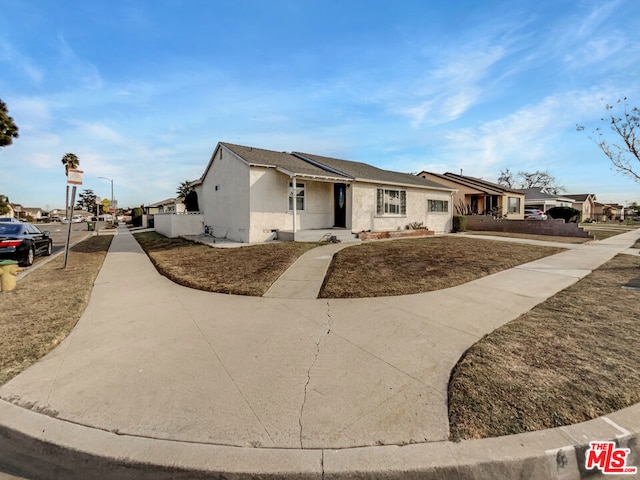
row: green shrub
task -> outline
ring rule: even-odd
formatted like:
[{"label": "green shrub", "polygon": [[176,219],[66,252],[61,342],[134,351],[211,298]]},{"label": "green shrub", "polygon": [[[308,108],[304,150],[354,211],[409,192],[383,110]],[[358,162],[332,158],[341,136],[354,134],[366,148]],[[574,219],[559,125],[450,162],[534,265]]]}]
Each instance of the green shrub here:
[{"label": "green shrub", "polygon": [[581,211],[570,207],[553,207],[545,213],[553,219],[564,219],[566,223],[579,223],[581,219]]},{"label": "green shrub", "polygon": [[458,232],[462,232],[466,231],[466,229],[467,217],[463,215],[454,215],[453,218],[453,230],[451,230],[455,233]]},{"label": "green shrub", "polygon": [[138,207],[132,209],[132,223],[134,227],[138,227],[142,226],[143,213],[143,209]]}]

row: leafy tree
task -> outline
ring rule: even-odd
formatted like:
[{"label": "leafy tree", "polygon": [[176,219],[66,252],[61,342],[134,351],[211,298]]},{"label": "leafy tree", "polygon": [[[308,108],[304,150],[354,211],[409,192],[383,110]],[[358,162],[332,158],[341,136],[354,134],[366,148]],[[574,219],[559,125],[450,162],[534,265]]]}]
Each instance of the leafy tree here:
[{"label": "leafy tree", "polygon": [[9,201],[8,197],[5,196],[0,194],[0,215],[4,215],[8,214],[11,210],[9,206]]},{"label": "leafy tree", "polygon": [[640,183],[640,166],[635,162],[640,162],[640,109],[636,107],[630,107],[627,102],[627,97],[618,100],[615,105],[605,105],[608,117],[600,119],[608,124],[620,143],[610,143],[606,138],[601,128],[596,129],[597,138],[593,139],[597,145],[609,159],[617,171]]},{"label": "leafy tree", "polygon": [[514,176],[509,168],[501,171],[498,179],[498,183],[508,188],[524,189],[535,188],[543,188],[550,193],[556,194],[565,189],[559,184],[556,178],[547,171],[543,171],[537,170],[533,172],[520,171]]},{"label": "leafy tree", "polygon": [[184,200],[192,189],[188,180],[184,180],[186,181],[181,182],[176,192],[178,200],[179,199]]},{"label": "leafy tree", "polygon": [[96,213],[96,208],[98,204],[98,198],[96,194],[90,189],[85,189],[79,196],[76,208],[84,209],[92,213]]},{"label": "leafy tree", "polygon": [[19,131],[18,127],[16,126],[12,117],[8,115],[8,109],[6,104],[0,99],[0,147],[4,147],[12,144],[13,139],[19,137],[18,131]]},{"label": "leafy tree", "polygon": [[79,165],[80,162],[78,158],[75,154],[71,153],[66,153],[63,157],[61,161],[65,168],[65,175],[68,176],[68,171],[71,169],[77,169]]},{"label": "leafy tree", "polygon": [[197,192],[195,190],[191,190],[186,196],[184,200],[186,210],[189,212],[195,212],[199,211],[199,208]]}]

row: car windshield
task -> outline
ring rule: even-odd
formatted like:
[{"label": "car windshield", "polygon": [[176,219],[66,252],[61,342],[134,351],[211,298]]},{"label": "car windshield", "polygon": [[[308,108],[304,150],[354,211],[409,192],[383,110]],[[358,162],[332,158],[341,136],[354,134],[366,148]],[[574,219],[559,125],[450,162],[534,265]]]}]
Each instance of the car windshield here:
[{"label": "car windshield", "polygon": [[0,225],[0,235],[14,235],[19,234],[21,229],[22,225],[18,224],[8,223],[4,223]]}]

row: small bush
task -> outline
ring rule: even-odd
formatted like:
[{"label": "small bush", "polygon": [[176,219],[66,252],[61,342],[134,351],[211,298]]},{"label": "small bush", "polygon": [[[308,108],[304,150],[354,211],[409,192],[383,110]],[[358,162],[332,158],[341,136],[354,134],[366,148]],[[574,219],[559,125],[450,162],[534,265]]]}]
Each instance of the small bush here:
[{"label": "small bush", "polygon": [[423,222],[414,222],[407,224],[405,227],[406,230],[417,230],[425,228],[423,224]]},{"label": "small bush", "polygon": [[452,230],[454,233],[467,231],[466,230],[466,226],[467,220],[466,216],[460,215],[454,215],[453,218],[453,230]]},{"label": "small bush", "polygon": [[132,223],[134,227],[138,227],[142,226],[143,213],[143,209],[138,207],[137,208],[133,208],[132,213]]},{"label": "small bush", "polygon": [[567,223],[580,223],[582,213],[578,210],[570,207],[553,207],[545,213],[553,219],[563,219]]}]

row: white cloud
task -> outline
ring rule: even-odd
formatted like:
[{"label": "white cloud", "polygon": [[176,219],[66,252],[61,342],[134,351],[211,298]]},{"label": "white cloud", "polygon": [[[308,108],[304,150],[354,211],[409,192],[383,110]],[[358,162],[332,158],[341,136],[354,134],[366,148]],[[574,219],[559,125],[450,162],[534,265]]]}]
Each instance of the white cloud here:
[{"label": "white cloud", "polygon": [[96,65],[78,56],[62,35],[58,35],[58,42],[59,50],[65,64],[67,79],[79,80],[83,87],[90,89],[99,89],[104,86],[104,82]]},{"label": "white cloud", "polygon": [[21,53],[12,45],[6,41],[0,39],[0,61],[7,63],[13,68],[17,67],[30,81],[36,84],[41,84],[43,80],[44,76],[42,69],[33,62],[28,56]]},{"label": "white cloud", "polygon": [[444,135],[448,145],[444,148],[447,158],[455,159],[467,170],[471,169],[482,173],[495,172],[497,167],[508,165],[547,165],[558,146],[558,139],[572,129],[585,118],[591,119],[602,113],[602,90],[589,90],[548,96],[538,103],[527,105],[504,117],[484,123],[477,127],[469,127],[449,131]]},{"label": "white cloud", "polygon": [[[412,93],[414,98],[408,98],[405,92],[404,106],[400,105],[396,109],[397,113],[408,117],[415,128],[423,124],[434,125],[451,121],[460,117],[470,108],[477,104],[481,99],[490,82],[487,82],[496,66],[507,54],[506,47],[499,45],[485,45],[472,48],[466,46],[448,51],[445,57],[434,70],[428,73],[418,83]],[[411,102],[415,105],[405,105]]]}]

